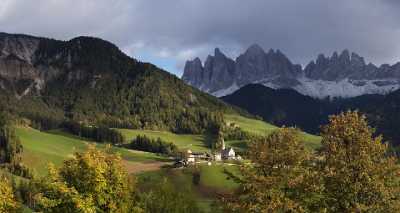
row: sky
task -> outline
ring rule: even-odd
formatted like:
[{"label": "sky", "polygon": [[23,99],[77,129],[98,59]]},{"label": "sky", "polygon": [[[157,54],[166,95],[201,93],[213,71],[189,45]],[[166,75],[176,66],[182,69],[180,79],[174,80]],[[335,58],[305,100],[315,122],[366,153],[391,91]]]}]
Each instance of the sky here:
[{"label": "sky", "polygon": [[335,51],[349,50],[365,57],[366,61],[379,65],[385,63],[392,64],[400,61],[400,0],[112,0],[0,0],[0,32],[21,33],[66,40],[82,35],[99,37],[111,41],[127,54],[142,61],[150,62],[178,76],[182,75],[184,65],[186,60],[199,57],[204,61],[208,54],[213,54],[214,48],[219,47],[226,55],[235,58],[252,44],[258,44],[266,50],[279,49],[289,57],[293,63],[305,65],[320,54],[330,55]]}]

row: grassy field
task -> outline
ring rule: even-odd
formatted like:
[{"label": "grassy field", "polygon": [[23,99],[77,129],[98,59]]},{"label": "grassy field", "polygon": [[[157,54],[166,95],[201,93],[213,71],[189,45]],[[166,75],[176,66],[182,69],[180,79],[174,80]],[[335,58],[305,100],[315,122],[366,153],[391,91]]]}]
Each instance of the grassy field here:
[{"label": "grassy field", "polygon": [[229,114],[225,114],[224,119],[228,122],[237,124],[241,129],[250,133],[256,134],[259,135],[267,135],[272,132],[272,131],[277,129],[277,127],[260,120],[252,119],[237,115]]},{"label": "grassy field", "polygon": [[158,139],[156,138],[161,138],[166,141],[169,142],[173,143],[178,146],[179,149],[190,149],[193,151],[199,152],[204,151],[209,151],[209,150],[206,146],[206,137],[202,135],[198,135],[176,134],[170,132],[162,131],[140,130],[122,129],[118,129],[125,137],[125,138],[129,141],[135,138],[136,136],[141,135],[145,135],[151,138]]},{"label": "grassy field", "polygon": [[[206,145],[208,140],[206,136],[201,135],[175,134],[170,132],[162,131],[140,130],[122,129],[118,129],[125,137],[128,142],[139,135],[145,135],[151,138],[161,138],[166,141],[171,142],[178,146],[179,149],[190,149],[197,152],[209,151]],[[253,134],[262,135],[267,135],[278,128],[278,127],[272,125],[260,120],[252,119],[237,115],[225,114],[225,120],[230,123],[234,123],[244,130]],[[305,133],[301,133],[304,135],[304,139],[307,148],[312,149],[312,150],[319,147],[321,138],[317,136]],[[245,151],[246,147],[246,141],[240,141],[236,140],[234,141],[226,141],[226,145],[234,148],[241,152]]]},{"label": "grassy field", "polygon": [[[72,156],[73,152],[79,152],[85,150],[90,143],[95,144],[100,148],[104,148],[104,144],[97,144],[72,135],[59,130],[55,130],[48,132],[42,132],[29,128],[17,128],[17,134],[20,138],[24,147],[23,162],[28,166],[35,169],[39,174],[43,174],[43,172],[47,171],[46,167],[49,162],[59,165],[67,158]],[[146,135],[152,138],[161,138],[175,144],[181,149],[191,149],[194,151],[209,151],[206,145],[207,137],[202,135],[180,135],[169,132],[161,131],[118,129],[125,136],[128,141],[133,139],[138,135]],[[236,115],[225,115],[225,119],[229,122],[234,123],[244,130],[254,134],[267,135],[277,128],[274,126],[259,120],[251,119]],[[129,166],[132,167],[138,162],[155,162],[166,161],[165,158],[152,153],[130,150],[116,147],[112,147],[112,150],[120,154]],[[306,146],[311,149],[317,148],[320,144],[320,137],[303,133]],[[246,151],[246,141],[227,141],[226,144],[233,147],[239,151]]]},{"label": "grassy field", "polygon": [[147,191],[150,190],[159,183],[166,179],[172,184],[176,190],[186,193],[195,198],[199,207],[205,212],[211,212],[210,206],[215,200],[217,194],[230,192],[239,186],[224,173],[225,169],[231,172],[236,173],[238,170],[237,166],[231,166],[219,164],[210,166],[204,165],[197,165],[200,172],[200,181],[199,185],[195,185],[192,180],[193,168],[179,169],[165,169],[157,171],[147,172],[138,175],[138,184],[141,190]]},{"label": "grassy field", "polygon": [[225,174],[225,170],[234,174],[238,174],[238,166],[234,165],[225,165],[219,164],[221,165],[215,165],[207,166],[205,165],[200,167],[201,175],[200,182],[201,180],[201,185],[204,186],[214,188],[220,190],[232,190],[236,188],[238,186],[236,182],[229,178],[227,174]]},{"label": "grassy field", "polygon": [[[22,143],[24,149],[22,159],[25,164],[36,171],[40,175],[47,174],[47,164],[50,162],[59,165],[66,159],[72,156],[76,152],[80,152],[85,150],[89,144],[94,144],[100,148],[104,148],[106,145],[86,141],[78,137],[59,131],[43,132],[29,128],[17,128],[16,131]],[[167,160],[165,158],[152,153],[130,150],[116,147],[112,147],[112,150],[120,154],[125,161],[126,164],[141,163],[147,163]]]},{"label": "grassy field", "polygon": [[[116,147],[112,147],[112,150],[121,155],[129,172],[134,173],[138,178],[140,187],[146,189],[150,189],[166,177],[177,189],[181,189],[195,197],[200,207],[207,212],[210,210],[210,206],[215,199],[216,194],[229,192],[235,189],[238,185],[225,174],[226,170],[234,173],[238,173],[238,167],[225,164],[211,165],[213,166],[202,165],[198,166],[200,173],[200,182],[197,186],[193,184],[193,170],[189,169],[160,169],[168,159],[155,154]],[[50,161],[56,165],[60,165],[65,160],[72,156],[74,152],[80,152],[85,150],[89,144],[93,144],[102,149],[105,148],[105,144],[99,144],[67,133],[59,130],[44,132],[29,128],[17,128],[17,134],[21,140],[24,150],[22,159],[25,164],[36,171],[39,175],[43,175],[47,174],[47,165]],[[118,129],[126,138],[128,142],[138,135],[146,135],[152,138],[161,138],[166,141],[174,143],[181,149],[191,149],[194,151],[209,151],[206,145],[208,140],[206,136],[200,135],[180,135],[169,132],[160,131],[138,130]],[[254,134],[263,135],[267,135],[278,128],[274,126],[259,120],[251,119],[236,115],[225,115],[226,121],[235,123],[244,130]],[[303,133],[306,146],[312,149],[318,147],[320,143],[320,137],[315,136]],[[242,152],[246,150],[246,142],[238,140],[236,141],[226,141],[227,146],[233,147],[238,151]],[[139,168],[140,173],[134,172]]]},{"label": "grassy field", "polygon": [[[267,135],[278,128],[261,120],[252,119],[237,115],[230,114],[226,114],[224,117],[227,122],[237,124],[241,129],[250,133],[256,134],[259,135]],[[309,134],[303,132],[302,134],[304,139],[305,145],[309,149],[313,150],[319,147],[320,145],[321,137]],[[227,144],[233,144],[230,146],[237,148],[242,149],[247,145],[242,141],[228,141]]]}]

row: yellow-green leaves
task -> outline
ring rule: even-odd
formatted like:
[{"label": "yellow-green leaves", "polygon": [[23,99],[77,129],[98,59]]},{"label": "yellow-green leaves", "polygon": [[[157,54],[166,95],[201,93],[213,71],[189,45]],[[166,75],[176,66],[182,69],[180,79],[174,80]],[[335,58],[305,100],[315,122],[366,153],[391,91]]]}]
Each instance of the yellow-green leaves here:
[{"label": "yellow-green leaves", "polygon": [[12,188],[10,185],[9,181],[5,178],[0,178],[0,213],[7,213],[16,212],[16,211],[18,208],[18,204],[15,199],[14,196]]},{"label": "yellow-green leaves", "polygon": [[120,156],[98,150],[91,145],[85,153],[76,153],[72,159],[65,161],[62,167],[58,169],[53,166],[48,167],[50,176],[40,182],[41,192],[36,198],[39,205],[45,212],[97,212],[101,210],[101,212],[128,212],[132,206],[131,195],[133,183],[128,180],[128,176],[122,164]]},{"label": "yellow-green leaves", "polygon": [[329,124],[323,128],[322,135],[323,138],[321,152],[322,159],[319,163],[319,174],[322,178],[322,183],[324,187],[323,193],[325,197],[326,206],[330,212],[349,212],[353,211],[370,212],[399,212],[399,187],[397,174],[399,170],[395,158],[387,156],[387,145],[382,143],[382,137],[374,137],[374,130],[368,124],[365,117],[357,112],[346,112],[330,118]]},{"label": "yellow-green leaves", "polygon": [[249,154],[252,164],[242,168],[242,181],[240,190],[236,193],[234,197],[226,199],[225,205],[229,211],[240,212],[304,212],[301,202],[302,197],[298,195],[302,192],[303,183],[307,174],[306,163],[310,156],[301,143],[300,138],[299,131],[292,128],[283,128],[273,132],[268,136],[252,142],[249,148]]},{"label": "yellow-green leaves", "polygon": [[374,137],[374,131],[368,124],[365,117],[357,112],[348,112],[330,117],[329,124],[322,128],[322,146],[318,153],[310,154],[301,146],[297,130],[289,128],[283,128],[274,132],[268,136],[252,142],[249,151],[249,156],[252,162],[242,169],[241,189],[230,197],[225,197],[225,206],[228,211],[239,212],[385,212],[400,212],[400,188],[399,167],[396,163],[397,159],[388,155],[386,144],[382,143],[382,137]]}]

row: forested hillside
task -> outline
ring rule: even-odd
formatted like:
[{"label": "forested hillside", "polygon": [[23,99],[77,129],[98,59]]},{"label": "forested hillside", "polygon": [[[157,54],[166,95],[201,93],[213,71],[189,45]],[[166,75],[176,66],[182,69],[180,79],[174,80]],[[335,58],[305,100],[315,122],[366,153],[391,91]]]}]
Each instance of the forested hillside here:
[{"label": "forested hillside", "polygon": [[262,117],[266,121],[279,126],[296,126],[310,133],[320,133],[320,126],[328,122],[329,115],[337,114],[344,111],[353,110],[358,110],[366,115],[371,125],[377,129],[377,133],[385,135],[385,140],[389,140],[396,145],[400,144],[400,131],[397,129],[400,124],[400,92],[399,90],[386,95],[366,95],[345,99],[339,99],[341,98],[320,100],[305,96],[291,89],[281,89],[275,90],[261,85],[256,84],[245,86],[231,95],[223,97],[222,100],[247,110],[251,113]]},{"label": "forested hillside", "polygon": [[110,127],[129,128],[160,129],[182,133],[201,133],[212,123],[222,119],[222,115],[218,112],[229,110],[224,103],[185,84],[179,78],[162,70],[151,64],[140,62],[127,56],[114,45],[104,40],[88,37],[80,37],[67,41],[60,41],[23,35],[0,34],[0,67],[0,89],[1,107],[13,114],[30,119],[33,126],[43,129],[57,128],[64,120],[72,120],[89,124],[102,124]]}]

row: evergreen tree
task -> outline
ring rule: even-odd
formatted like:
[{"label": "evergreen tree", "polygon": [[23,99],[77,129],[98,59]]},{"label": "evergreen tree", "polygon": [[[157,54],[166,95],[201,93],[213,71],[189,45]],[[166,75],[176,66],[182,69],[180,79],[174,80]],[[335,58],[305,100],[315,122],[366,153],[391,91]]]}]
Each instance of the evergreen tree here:
[{"label": "evergreen tree", "polygon": [[18,164],[20,161],[20,155],[19,155],[22,151],[22,146],[17,136],[16,136],[14,128],[10,125],[9,121],[3,113],[0,113],[0,164],[5,164],[3,163],[12,164]]}]

